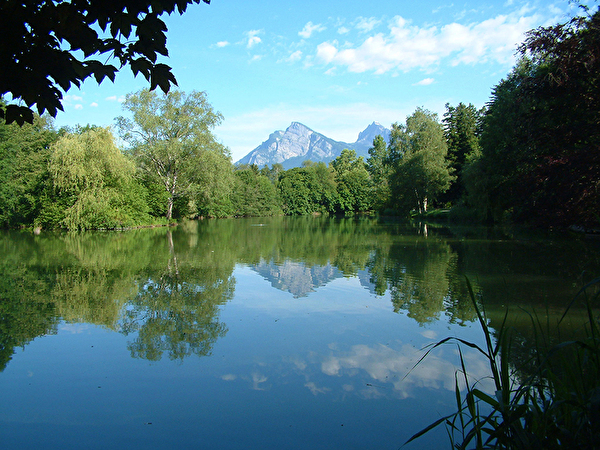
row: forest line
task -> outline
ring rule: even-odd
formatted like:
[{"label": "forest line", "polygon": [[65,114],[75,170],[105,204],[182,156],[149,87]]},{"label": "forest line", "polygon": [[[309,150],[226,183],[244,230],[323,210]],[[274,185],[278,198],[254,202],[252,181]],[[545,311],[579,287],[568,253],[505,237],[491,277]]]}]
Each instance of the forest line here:
[{"label": "forest line", "polygon": [[347,214],[371,212],[408,217],[435,208],[450,209],[449,218],[486,223],[512,222],[561,227],[576,226],[598,228],[600,219],[600,107],[597,87],[600,73],[600,16],[598,12],[555,25],[530,31],[519,49],[520,58],[510,73],[493,89],[489,102],[480,110],[469,104],[447,105],[443,117],[419,107],[402,123],[393,123],[389,144],[377,136],[365,162],[350,149],[328,164],[305,162],[302,167],[285,170],[278,163],[269,167],[233,166],[228,149],[217,141],[212,131],[224,118],[210,106],[205,93],[172,91],[165,95],[146,90],[128,95],[123,105],[127,115],[116,119],[118,135],[127,145],[120,149],[111,129],[89,125],[57,130],[46,116],[35,116],[33,124],[0,123],[0,226],[51,229],[116,229],[168,223],[177,218],[325,214]]}]

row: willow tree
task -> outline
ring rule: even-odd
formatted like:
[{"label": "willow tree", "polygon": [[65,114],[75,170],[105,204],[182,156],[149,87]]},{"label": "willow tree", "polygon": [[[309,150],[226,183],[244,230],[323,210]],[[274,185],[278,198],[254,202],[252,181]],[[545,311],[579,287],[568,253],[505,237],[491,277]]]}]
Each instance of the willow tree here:
[{"label": "willow tree", "polygon": [[52,147],[52,152],[48,166],[54,190],[53,195],[46,200],[40,215],[36,220],[40,225],[61,226],[71,229],[84,229],[113,228],[136,225],[147,222],[147,207],[141,187],[134,178],[135,168],[132,162],[116,147],[110,128],[95,128],[83,132],[63,135]]},{"label": "willow tree", "polygon": [[[222,162],[221,167],[224,176],[229,176],[228,172],[231,168],[228,151],[216,140],[211,130],[221,122],[223,116],[214,110],[207,99],[206,93],[193,91],[188,95],[180,91],[173,91],[163,95],[147,90],[142,90],[136,93],[128,94],[123,105],[123,109],[131,113],[132,118],[118,117],[117,122],[122,137],[130,146],[130,150],[140,169],[151,179],[159,183],[165,189],[167,196],[166,219],[172,219],[174,201],[184,196],[193,199],[208,191],[205,184],[211,181],[204,176],[206,170],[205,163],[209,159],[213,168],[215,157]],[[211,154],[212,158],[207,158],[207,153]]]}]

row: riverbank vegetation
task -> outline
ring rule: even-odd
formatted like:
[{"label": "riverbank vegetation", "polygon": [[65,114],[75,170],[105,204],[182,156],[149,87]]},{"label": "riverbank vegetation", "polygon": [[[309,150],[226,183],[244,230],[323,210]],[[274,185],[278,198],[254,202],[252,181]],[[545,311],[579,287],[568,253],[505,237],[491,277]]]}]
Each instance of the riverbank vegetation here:
[{"label": "riverbank vegetation", "polygon": [[[532,312],[530,328],[534,332],[525,351],[523,337],[507,324],[508,312],[499,327],[492,329],[483,309],[469,284],[470,298],[485,339],[484,346],[459,338],[448,337],[430,346],[418,365],[436,348],[451,343],[457,344],[460,358],[460,369],[456,374],[456,412],[441,418],[410,438],[407,443],[441,425],[445,425],[453,449],[557,449],[566,448],[597,449],[600,443],[600,322],[597,315],[598,285],[600,279],[596,279],[585,286],[574,298],[556,324],[551,324],[549,318],[543,319]],[[472,379],[463,354],[465,348],[473,348],[483,355],[488,364],[495,391],[490,392],[481,387],[482,380]],[[574,338],[572,329],[565,338],[563,327],[570,315],[570,309],[583,306],[587,313],[578,337]]]},{"label": "riverbank vegetation", "polygon": [[128,116],[117,118],[118,142],[111,129],[88,126],[56,130],[47,117],[36,117],[32,124],[0,123],[0,226],[75,229],[112,229],[168,223],[176,218],[325,214],[352,214],[360,212],[376,212],[407,217],[436,208],[449,210],[448,217],[488,223],[508,221],[544,226],[599,228],[600,208],[600,99],[597,88],[600,71],[600,13],[586,13],[568,22],[531,31],[519,49],[520,59],[511,72],[493,89],[489,103],[480,110],[469,104],[447,105],[443,117],[419,107],[402,123],[393,123],[389,144],[377,136],[366,160],[347,149],[329,164],[305,162],[302,167],[285,170],[278,163],[270,167],[233,166],[228,150],[211,133],[223,118],[210,104],[205,93],[172,91],[164,95],[145,90],[128,95],[123,107]]}]

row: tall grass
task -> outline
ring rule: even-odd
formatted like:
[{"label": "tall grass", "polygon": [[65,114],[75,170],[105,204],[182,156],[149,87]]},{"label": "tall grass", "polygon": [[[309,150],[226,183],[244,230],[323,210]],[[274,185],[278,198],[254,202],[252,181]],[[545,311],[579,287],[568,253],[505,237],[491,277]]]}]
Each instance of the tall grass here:
[{"label": "tall grass", "polygon": [[[586,308],[586,320],[582,338],[555,342],[556,333],[552,333],[548,322],[544,323],[537,315],[530,314],[534,338],[534,344],[527,358],[516,367],[510,363],[517,340],[514,331],[506,325],[507,314],[493,336],[483,309],[477,302],[471,286],[467,279],[470,297],[477,313],[478,322],[484,333],[485,345],[481,346],[460,338],[448,337],[430,346],[417,365],[435,348],[451,342],[458,343],[460,368],[455,375],[456,412],[441,418],[411,437],[406,443],[411,442],[436,427],[445,425],[451,445],[456,449],[563,449],[567,448],[586,449],[600,449],[600,323],[592,307],[600,294],[590,295],[588,291],[600,284],[599,278],[582,288],[567,307],[558,324],[558,330],[576,302],[583,302]],[[495,387],[495,393],[485,392],[479,388],[480,383],[469,376],[462,350],[465,346],[474,349],[486,357]]]}]

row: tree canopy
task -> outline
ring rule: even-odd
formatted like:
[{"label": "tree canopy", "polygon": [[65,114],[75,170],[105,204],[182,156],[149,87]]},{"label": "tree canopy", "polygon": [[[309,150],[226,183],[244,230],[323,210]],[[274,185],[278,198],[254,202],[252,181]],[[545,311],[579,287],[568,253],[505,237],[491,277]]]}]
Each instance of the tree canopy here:
[{"label": "tree canopy", "polygon": [[577,17],[566,23],[531,31],[521,49],[522,57],[511,73],[494,88],[484,117],[481,138],[481,157],[475,160],[468,170],[468,199],[484,219],[497,221],[507,217],[518,222],[526,222],[544,225],[597,225],[600,212],[598,200],[600,193],[600,98],[598,89],[600,69],[600,11],[588,17]]},{"label": "tree canopy", "polygon": [[393,163],[393,171],[391,183],[395,206],[400,212],[407,213],[414,209],[421,213],[427,211],[428,201],[433,201],[437,195],[447,190],[454,179],[446,157],[448,150],[443,128],[439,122],[437,114],[418,107],[415,112],[407,118],[405,124],[394,123],[392,127],[390,147],[390,158]]},{"label": "tree canopy", "polygon": [[[204,185],[215,179],[206,179],[204,165],[209,164],[214,172],[213,162],[206,156],[210,154],[225,163],[229,162],[229,151],[216,141],[211,130],[223,120],[221,114],[215,111],[208,101],[205,93],[194,91],[187,95],[180,91],[172,91],[167,94],[160,95],[153,91],[143,90],[126,97],[123,107],[132,114],[132,118],[119,117],[117,121],[122,137],[130,144],[132,153],[142,171],[149,177],[156,179],[165,189],[168,199],[166,218],[171,219],[175,199],[186,196],[196,197],[201,191],[208,192]],[[225,164],[221,176],[225,176],[230,164]]]},{"label": "tree canopy", "polygon": [[[177,10],[182,15],[190,4],[210,3],[210,0],[30,0],[26,1],[4,0],[0,5],[0,28],[2,35],[0,42],[0,97],[8,94],[13,102],[23,102],[26,106],[18,104],[0,105],[0,119],[21,124],[33,121],[33,105],[41,116],[47,110],[54,118],[62,106],[62,95],[73,86],[79,87],[83,81],[93,76],[99,84],[106,78],[114,81],[116,72],[129,65],[134,75],[141,73],[150,83],[150,90],[160,87],[165,94],[176,81],[170,67],[158,61],[158,55],[169,56],[166,44],[166,25],[159,17],[165,13],[170,14]],[[109,60],[116,60],[116,65],[110,64]]]},{"label": "tree canopy", "polygon": [[83,131],[81,134],[68,134],[60,138],[54,145],[49,164],[49,172],[53,183],[55,199],[65,207],[62,225],[69,229],[114,228],[129,226],[145,222],[146,207],[140,188],[134,181],[135,168],[132,162],[118,149],[108,128]]}]

